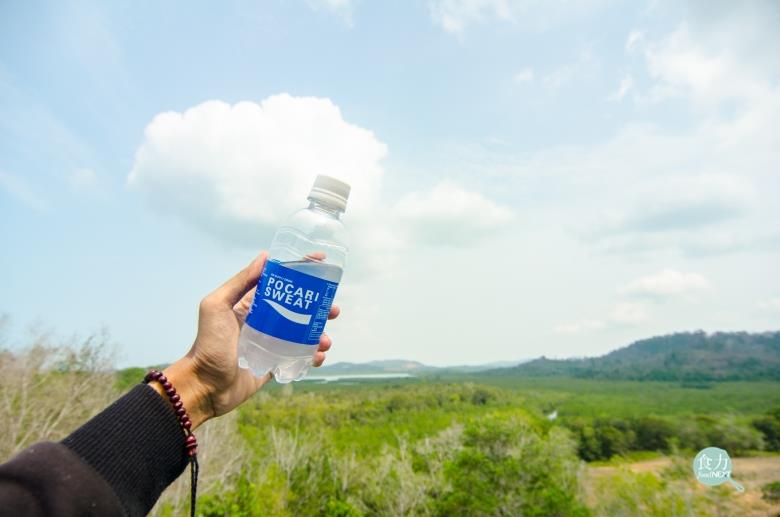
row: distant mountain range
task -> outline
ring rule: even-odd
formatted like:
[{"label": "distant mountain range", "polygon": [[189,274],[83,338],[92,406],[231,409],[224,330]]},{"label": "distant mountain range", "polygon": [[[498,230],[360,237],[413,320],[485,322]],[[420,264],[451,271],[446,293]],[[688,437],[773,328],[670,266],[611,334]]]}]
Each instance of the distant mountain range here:
[{"label": "distant mountain range", "polygon": [[749,333],[745,332],[718,332],[710,334],[701,331],[678,333],[641,340],[599,357],[571,359],[548,359],[544,357],[531,360],[504,361],[475,365],[436,367],[409,360],[387,360],[358,363],[341,362],[321,367],[316,374],[322,376],[404,373],[420,376],[452,373],[475,374],[482,376],[568,377],[606,379],[688,381],[747,380],[780,380],[780,332]]},{"label": "distant mountain range", "polygon": [[701,331],[678,333],[641,340],[600,357],[562,360],[541,358],[510,368],[494,370],[486,373],[493,375],[540,377],[558,376],[584,378],[642,380],[695,381],[740,380],[780,380],[780,332],[749,333],[745,332],[719,332],[710,334]]}]

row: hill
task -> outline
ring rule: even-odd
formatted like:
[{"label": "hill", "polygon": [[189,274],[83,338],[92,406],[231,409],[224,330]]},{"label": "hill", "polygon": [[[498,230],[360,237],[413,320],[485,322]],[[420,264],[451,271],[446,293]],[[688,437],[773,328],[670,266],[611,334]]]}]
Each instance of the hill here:
[{"label": "hill", "polygon": [[658,336],[639,341],[600,357],[591,358],[556,360],[543,357],[512,368],[493,370],[485,374],[539,377],[559,376],[582,378],[638,380],[689,381],[748,380],[780,380],[780,332],[749,333],[745,332],[718,332],[710,334],[699,331]]}]

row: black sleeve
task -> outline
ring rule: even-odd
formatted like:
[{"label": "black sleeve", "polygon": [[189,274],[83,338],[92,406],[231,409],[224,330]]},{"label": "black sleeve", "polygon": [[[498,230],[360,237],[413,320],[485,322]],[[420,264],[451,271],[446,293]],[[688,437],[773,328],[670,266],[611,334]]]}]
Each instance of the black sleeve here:
[{"label": "black sleeve", "polygon": [[49,516],[102,515],[111,516],[125,513],[117,497],[109,485],[90,466],[85,463],[69,449],[60,443],[38,443],[23,451],[7,463],[0,465],[0,515],[40,517]]},{"label": "black sleeve", "polygon": [[16,515],[124,515],[133,517],[147,514],[164,489],[181,474],[187,464],[183,433],[170,404],[147,385],[138,385],[61,442],[36,444],[0,467],[0,509]]}]

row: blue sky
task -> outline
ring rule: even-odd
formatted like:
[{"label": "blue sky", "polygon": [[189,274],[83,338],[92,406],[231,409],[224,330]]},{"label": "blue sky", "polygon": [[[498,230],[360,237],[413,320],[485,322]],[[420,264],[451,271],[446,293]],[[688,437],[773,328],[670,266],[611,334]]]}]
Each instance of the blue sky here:
[{"label": "blue sky", "polygon": [[775,3],[453,0],[390,2],[311,0],[282,2],[165,3],[32,2],[0,5],[0,310],[9,315],[11,342],[20,342],[30,324],[82,336],[106,325],[118,345],[120,365],[168,362],[185,352],[194,336],[198,300],[267,246],[277,222],[303,201],[315,173],[326,172],[346,179],[354,186],[346,221],[353,232],[353,250],[339,297],[345,315],[328,327],[336,342],[329,361],[404,357],[435,364],[472,363],[546,355],[561,357],[600,354],[644,336],[681,330],[776,330],[780,321],[780,207],[780,65],[775,54],[780,10]]}]

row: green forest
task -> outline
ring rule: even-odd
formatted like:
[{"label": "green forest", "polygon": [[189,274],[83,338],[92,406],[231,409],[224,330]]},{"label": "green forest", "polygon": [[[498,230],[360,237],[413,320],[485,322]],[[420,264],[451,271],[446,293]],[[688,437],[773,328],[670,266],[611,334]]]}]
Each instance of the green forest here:
[{"label": "green forest", "polygon": [[[513,515],[773,515],[780,511],[777,486],[780,481],[780,384],[757,370],[756,378],[741,380],[690,379],[648,380],[597,378],[575,375],[533,375],[521,367],[468,373],[438,369],[412,377],[392,379],[344,379],[326,382],[311,380],[285,385],[270,383],[237,411],[199,427],[201,467],[197,514],[207,516]],[[38,439],[58,439],[138,382],[146,368],[110,369],[111,357],[104,338],[99,335],[67,347],[40,342],[27,349],[0,352],[3,374],[0,378],[4,401],[13,401],[5,409],[3,459]],[[735,457],[734,477],[747,488],[742,495],[729,486],[704,487],[692,476],[691,461],[698,450],[710,446],[722,447]],[[180,515],[188,511],[188,479],[180,479],[165,492],[152,513],[156,515]],[[115,390],[109,393],[81,388],[112,379]],[[655,348],[655,354],[677,354],[684,340],[674,339],[676,346]],[[652,362],[651,354],[630,349],[621,351]],[[41,420],[51,425],[38,428],[32,424]]]},{"label": "green forest", "polygon": [[709,334],[699,331],[658,336],[636,342],[601,357],[561,360],[542,358],[495,373],[513,376],[564,376],[582,378],[606,379],[706,381],[780,379],[780,332],[751,333],[743,332],[720,332]]},{"label": "green forest", "polygon": [[[236,425],[245,450],[235,472],[201,498],[203,515],[521,515],[702,515],[716,508],[731,509],[723,515],[740,513],[743,503],[729,486],[701,489],[691,475],[689,461],[701,447],[719,446],[738,456],[769,458],[777,475],[780,431],[780,389],[772,382],[723,383],[704,389],[668,383],[642,383],[642,388],[670,401],[665,412],[661,400],[633,396],[641,389],[630,382],[554,379],[537,386],[485,378],[482,383],[422,380],[341,382],[320,384],[306,382],[268,389],[240,410]],[[656,473],[635,473],[621,466],[637,460],[669,458],[669,464]],[[591,471],[613,466],[606,476],[595,477]],[[765,404],[776,409],[762,412]],[[547,416],[556,408],[557,418]],[[166,514],[164,503],[158,510]]]}]

